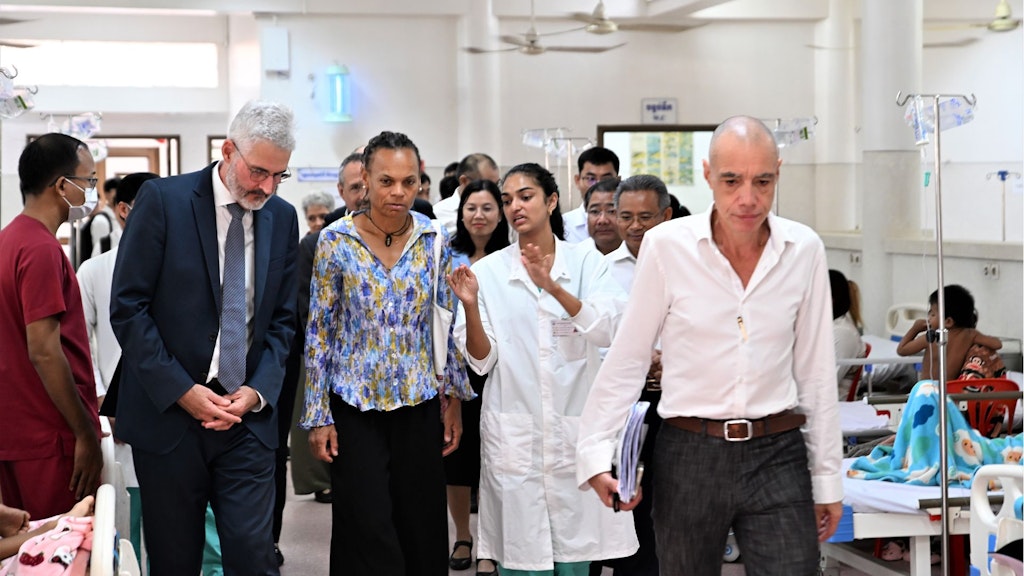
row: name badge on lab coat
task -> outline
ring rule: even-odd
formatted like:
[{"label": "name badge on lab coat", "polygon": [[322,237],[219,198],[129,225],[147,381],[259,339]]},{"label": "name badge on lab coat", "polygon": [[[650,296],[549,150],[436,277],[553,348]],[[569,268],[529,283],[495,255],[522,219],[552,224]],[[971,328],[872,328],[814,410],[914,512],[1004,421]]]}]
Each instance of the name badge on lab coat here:
[{"label": "name badge on lab coat", "polygon": [[552,336],[557,338],[560,337],[565,337],[579,335],[572,321],[567,319],[552,320]]}]

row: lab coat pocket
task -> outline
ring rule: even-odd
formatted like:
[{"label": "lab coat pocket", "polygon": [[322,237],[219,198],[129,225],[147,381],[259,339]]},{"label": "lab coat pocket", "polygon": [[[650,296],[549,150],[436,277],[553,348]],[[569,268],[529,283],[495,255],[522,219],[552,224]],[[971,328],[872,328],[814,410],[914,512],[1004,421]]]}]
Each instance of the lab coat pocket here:
[{"label": "lab coat pocket", "polygon": [[481,414],[481,433],[483,462],[485,467],[490,466],[498,478],[520,482],[525,479],[532,467],[533,457],[534,423],[531,414],[509,414],[485,412]]},{"label": "lab coat pocket", "polygon": [[572,361],[585,360],[587,352],[587,341],[578,332],[570,335],[555,337],[556,345],[559,352],[566,361]]},{"label": "lab coat pocket", "polygon": [[556,463],[556,469],[575,475],[575,470],[576,450],[580,420],[580,416],[572,416],[554,415],[556,441],[558,448]]}]

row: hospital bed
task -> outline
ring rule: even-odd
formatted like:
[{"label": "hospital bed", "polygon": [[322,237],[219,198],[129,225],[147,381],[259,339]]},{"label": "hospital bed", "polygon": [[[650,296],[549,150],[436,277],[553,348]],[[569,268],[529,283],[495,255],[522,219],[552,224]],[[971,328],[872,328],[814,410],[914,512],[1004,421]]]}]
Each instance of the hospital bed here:
[{"label": "hospital bed", "polygon": [[[978,470],[972,483],[970,524],[971,560],[971,574],[982,576],[1007,576],[1013,573],[1008,568],[999,566],[997,561],[990,564],[988,552],[997,550],[1007,542],[1021,538],[1024,533],[1024,524],[1015,514],[1015,503],[1024,491],[1024,467],[1012,464],[982,466]],[[993,510],[988,501],[988,483],[993,480],[997,481],[1003,493],[1003,501],[998,510]]]},{"label": "hospital bed", "polygon": [[[119,464],[114,459],[114,437],[109,434],[101,439],[101,448],[103,460],[102,484],[97,492],[94,508],[93,535],[93,546],[90,565],[90,576],[137,576],[141,573],[134,549],[130,541],[119,536],[128,534],[130,502]],[[101,418],[105,427],[107,418]]]},{"label": "hospital bed", "polygon": [[[939,487],[917,486],[872,480],[853,479],[845,476],[852,459],[843,462],[844,512],[837,535],[822,545],[821,551],[827,567],[832,566],[837,562],[876,576],[906,576],[903,563],[884,561],[867,552],[859,550],[844,543],[857,539],[886,538],[902,538],[909,541],[910,563],[909,576],[925,576],[931,574],[930,538],[941,534],[942,527],[940,521],[941,494]],[[970,522],[967,507],[970,497],[970,489],[952,486],[948,489],[950,506],[947,516],[951,535],[965,535],[969,533]]]}]

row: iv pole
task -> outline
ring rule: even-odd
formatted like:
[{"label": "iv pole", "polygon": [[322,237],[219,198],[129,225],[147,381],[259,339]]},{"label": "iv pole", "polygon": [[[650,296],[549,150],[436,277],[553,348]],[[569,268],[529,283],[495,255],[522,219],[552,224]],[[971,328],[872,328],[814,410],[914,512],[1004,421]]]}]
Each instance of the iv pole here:
[{"label": "iv pole", "polygon": [[939,413],[940,452],[941,520],[941,574],[949,575],[949,499],[947,419],[946,348],[948,334],[944,325],[945,313],[941,185],[941,136],[940,101],[944,98],[961,98],[972,107],[976,102],[975,96],[944,94],[913,94],[903,95],[901,90],[897,95],[897,106],[902,107],[914,97],[932,99],[932,107],[934,127],[934,167],[937,274],[938,288],[937,292],[938,324],[937,328],[939,357]]},{"label": "iv pole", "polygon": [[997,176],[1002,183],[1002,193],[1001,197],[1002,205],[1001,215],[1002,231],[1002,241],[1006,242],[1006,202],[1007,198],[1006,193],[1006,182],[1009,176],[1014,176],[1017,180],[1021,179],[1021,174],[1018,172],[1012,172],[1005,170],[1000,170],[986,175],[986,180],[991,180],[992,176]]}]

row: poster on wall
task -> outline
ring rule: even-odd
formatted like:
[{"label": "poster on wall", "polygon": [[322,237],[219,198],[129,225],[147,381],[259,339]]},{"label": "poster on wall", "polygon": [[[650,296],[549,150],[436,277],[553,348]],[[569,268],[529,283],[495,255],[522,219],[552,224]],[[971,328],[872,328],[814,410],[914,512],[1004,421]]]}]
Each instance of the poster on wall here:
[{"label": "poster on wall", "polygon": [[689,132],[635,132],[630,135],[630,174],[651,174],[659,177],[669,186],[677,185],[692,186],[694,181],[693,144],[693,134]]}]

